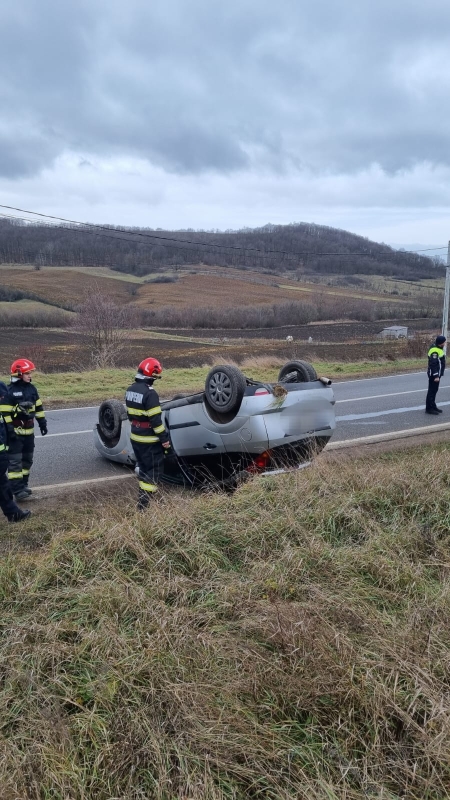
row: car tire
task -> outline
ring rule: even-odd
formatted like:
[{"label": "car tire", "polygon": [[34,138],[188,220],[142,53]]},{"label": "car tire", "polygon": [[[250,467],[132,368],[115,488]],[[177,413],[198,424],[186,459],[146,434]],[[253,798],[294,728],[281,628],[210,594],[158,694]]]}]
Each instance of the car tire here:
[{"label": "car tire", "polygon": [[108,440],[116,439],[120,436],[122,421],[127,419],[127,414],[126,409],[123,403],[115,399],[110,399],[102,402],[99,408],[98,421],[99,428],[104,438]]},{"label": "car tire", "polygon": [[313,366],[308,362],[297,360],[299,361],[291,361],[286,363],[281,369],[278,376],[278,382],[298,383],[314,381],[318,379],[317,374]]},{"label": "car tire", "polygon": [[205,396],[207,404],[218,414],[228,414],[236,412],[240,407],[246,388],[246,380],[244,376],[238,368],[230,365],[219,365],[210,370],[206,378],[205,385]]}]

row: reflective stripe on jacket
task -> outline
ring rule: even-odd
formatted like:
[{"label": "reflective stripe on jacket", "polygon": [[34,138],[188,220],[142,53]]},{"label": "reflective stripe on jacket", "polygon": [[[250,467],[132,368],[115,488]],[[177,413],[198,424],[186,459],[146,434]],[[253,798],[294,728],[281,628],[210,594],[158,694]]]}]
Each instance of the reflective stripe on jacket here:
[{"label": "reflective stripe on jacket", "polygon": [[0,382],[0,453],[8,449],[9,434],[12,434],[13,430],[11,418],[7,419],[3,414],[5,406],[9,409],[9,404],[6,404],[5,398],[7,394],[8,390],[7,386],[2,382]]},{"label": "reflective stripe on jacket", "polygon": [[0,413],[0,453],[8,449],[8,439],[7,428],[3,418]]},{"label": "reflective stripe on jacket", "polygon": [[428,366],[427,373],[428,377],[433,379],[442,377],[444,374],[446,362],[445,351],[437,346],[432,346],[428,352]]},{"label": "reflective stripe on jacket", "polygon": [[127,390],[125,394],[125,400],[128,418],[131,423],[131,430],[130,439],[137,442],[149,444],[166,441],[168,437],[164,424],[162,423],[160,402],[157,392],[144,381],[136,380]]},{"label": "reflective stripe on jacket", "polygon": [[45,418],[42,402],[39,397],[38,391],[33,384],[18,380],[9,385],[6,395],[0,399],[0,413],[2,413],[5,421],[8,425],[12,424],[15,433],[19,435],[31,435],[34,431],[34,418],[41,420]]}]

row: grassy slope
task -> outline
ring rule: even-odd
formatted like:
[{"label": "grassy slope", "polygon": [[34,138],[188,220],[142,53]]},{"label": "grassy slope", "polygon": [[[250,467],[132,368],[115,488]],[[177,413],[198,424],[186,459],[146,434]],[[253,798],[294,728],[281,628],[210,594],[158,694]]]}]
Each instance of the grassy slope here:
[{"label": "grassy slope", "polygon": [[[135,375],[135,367],[121,369],[109,369],[81,372],[55,373],[49,374],[37,373],[34,380],[44,403],[73,403],[81,405],[98,402],[109,397],[122,398],[126,387]],[[376,376],[423,369],[423,359],[400,359],[394,362],[381,360],[351,363],[325,362],[314,362],[318,374],[339,379]],[[162,398],[168,397],[177,392],[194,392],[203,390],[206,376],[211,366],[182,369],[166,369],[156,387]],[[265,381],[276,381],[280,366],[286,361],[281,359],[261,358],[250,359],[240,367],[249,378]],[[0,375],[0,380],[8,382],[8,378]],[[226,358],[220,363],[229,363]]]},{"label": "grassy slope", "polygon": [[[6,301],[0,301],[0,312],[2,316],[9,313],[13,315],[18,311],[20,311],[24,314],[31,314],[36,311],[44,310],[48,311],[50,307],[42,302],[26,299],[22,299],[14,302]],[[63,309],[57,309],[60,313],[68,318],[72,318],[72,313]]]},{"label": "grassy slope", "polygon": [[[410,302],[421,288],[418,283],[404,283],[402,290],[408,289],[408,298],[402,297],[395,284],[368,282],[365,290],[351,286],[328,286],[329,276],[319,276],[321,281],[312,283],[305,280],[300,283],[283,276],[270,276],[255,272],[226,268],[198,266],[187,270],[165,270],[165,274],[177,278],[175,283],[146,283],[149,275],[140,278],[104,268],[43,267],[38,272],[32,267],[0,265],[1,284],[14,288],[26,289],[51,302],[77,305],[85,292],[99,291],[110,296],[118,304],[132,303],[145,308],[151,308],[154,304],[167,306],[188,307],[233,307],[237,305],[247,305],[285,302],[290,300],[306,302],[314,302],[323,297],[335,298],[362,299],[384,302],[389,298],[399,304]],[[396,296],[389,296],[395,290]]]},{"label": "grassy slope", "polygon": [[37,296],[55,303],[78,305],[82,301],[84,294],[99,291],[107,295],[115,302],[119,304],[131,302],[132,296],[129,291],[133,284],[125,280],[111,280],[111,278],[88,271],[83,272],[64,268],[43,268],[38,271],[31,269],[19,269],[15,267],[10,269],[4,268],[0,269],[0,278],[2,285],[13,288],[28,290]]},{"label": "grassy slope", "polygon": [[0,796],[8,800],[190,799],[357,800],[364,798],[442,800],[450,794],[450,705],[448,687],[450,655],[449,533],[450,483],[448,476],[448,447],[384,455],[361,462],[341,461],[338,468],[319,459],[311,470],[245,485],[232,497],[170,495],[161,499],[146,516],[136,515],[132,495],[104,500],[87,496],[77,508],[58,503],[52,513],[0,534],[0,579],[2,610],[0,709]]}]

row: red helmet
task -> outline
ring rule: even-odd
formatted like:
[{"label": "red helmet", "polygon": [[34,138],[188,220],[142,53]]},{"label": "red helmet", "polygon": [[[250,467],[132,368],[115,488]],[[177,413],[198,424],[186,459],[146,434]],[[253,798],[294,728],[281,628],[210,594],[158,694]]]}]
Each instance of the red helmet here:
[{"label": "red helmet", "polygon": [[21,377],[24,373],[28,373],[35,370],[35,366],[31,360],[27,359],[17,359],[12,363],[10,372],[12,377]]},{"label": "red helmet", "polygon": [[138,372],[146,377],[153,378],[158,377],[162,372],[162,367],[159,361],[153,358],[146,358],[139,364],[138,368]]}]

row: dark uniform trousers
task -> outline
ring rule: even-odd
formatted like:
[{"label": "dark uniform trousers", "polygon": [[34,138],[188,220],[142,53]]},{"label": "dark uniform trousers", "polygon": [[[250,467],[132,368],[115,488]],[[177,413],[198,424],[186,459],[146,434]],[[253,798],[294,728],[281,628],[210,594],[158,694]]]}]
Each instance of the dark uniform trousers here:
[{"label": "dark uniform trousers", "polygon": [[29,474],[33,463],[33,459],[35,444],[35,437],[34,432],[32,434],[24,435],[17,434],[9,446],[9,467],[8,474],[12,489],[14,494],[17,494],[28,486]]},{"label": "dark uniform trousers", "polygon": [[[0,507],[5,516],[11,517],[19,513],[20,515],[20,510],[14,501],[13,494],[7,474],[9,464],[8,437],[7,426],[1,413],[0,414]],[[0,381],[0,404],[7,391],[7,387]]]},{"label": "dark uniform trousers", "polygon": [[139,485],[138,508],[143,509],[147,507],[149,503],[151,495],[157,491],[157,484],[163,472],[164,460],[164,450],[160,442],[156,442],[152,444],[145,444],[133,441],[132,444],[139,470]]},{"label": "dark uniform trousers", "polygon": [[2,451],[0,454],[0,507],[4,514],[9,518],[20,511],[13,498],[13,492],[9,481],[7,475],[9,460],[8,451]]},{"label": "dark uniform trousers", "polygon": [[437,408],[436,403],[436,396],[440,385],[440,381],[436,381],[433,377],[429,377],[428,387],[428,391],[426,397],[426,411],[434,410]]}]

